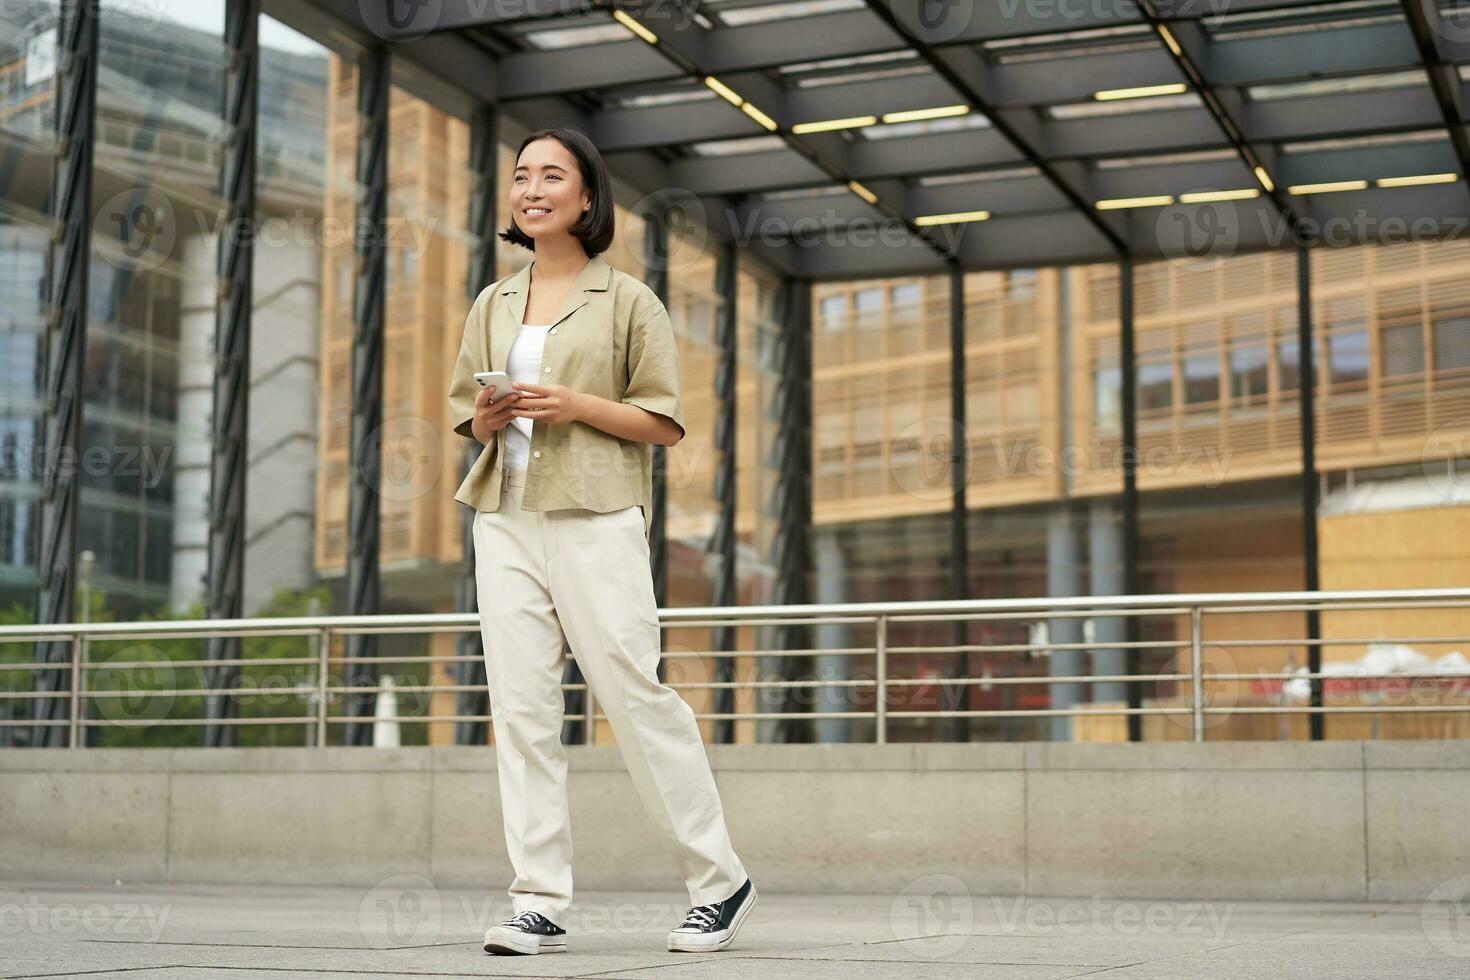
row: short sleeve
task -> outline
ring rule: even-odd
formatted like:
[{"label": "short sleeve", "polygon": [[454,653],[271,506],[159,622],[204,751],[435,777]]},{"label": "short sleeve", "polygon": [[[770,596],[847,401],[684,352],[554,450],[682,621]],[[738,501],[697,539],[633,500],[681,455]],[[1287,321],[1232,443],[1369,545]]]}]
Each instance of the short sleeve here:
[{"label": "short sleeve", "polygon": [[474,416],[474,404],[478,391],[478,386],[474,380],[474,372],[481,370],[483,333],[480,318],[485,292],[473,304],[466,319],[462,340],[451,378],[448,394],[450,420],[453,431],[463,436],[474,438],[471,426]]},{"label": "short sleeve", "polygon": [[656,302],[639,317],[630,330],[627,347],[628,385],[621,401],[667,417],[679,427],[681,440],[686,433],[681,398],[681,375],[675,334],[670,317],[662,302]]}]

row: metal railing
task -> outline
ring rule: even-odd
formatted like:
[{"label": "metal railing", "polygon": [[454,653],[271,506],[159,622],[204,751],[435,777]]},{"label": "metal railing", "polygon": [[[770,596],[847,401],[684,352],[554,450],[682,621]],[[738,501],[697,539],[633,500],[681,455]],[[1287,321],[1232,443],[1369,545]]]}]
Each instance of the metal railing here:
[{"label": "metal railing", "polygon": [[[894,720],[941,718],[1025,718],[1146,715],[1186,718],[1192,739],[1203,742],[1210,715],[1233,713],[1470,712],[1470,703],[1270,705],[1207,704],[1207,684],[1342,679],[1332,672],[1205,670],[1206,620],[1263,613],[1401,610],[1470,607],[1470,588],[1446,589],[1183,594],[662,609],[659,615],[663,629],[809,625],[840,625],[872,628],[872,645],[823,648],[665,651],[664,660],[735,658],[872,656],[872,677],[715,681],[668,685],[677,690],[793,690],[832,687],[873,693],[871,710],[837,711],[696,713],[698,720],[863,719],[873,722],[875,742],[885,743]],[[84,726],[308,725],[314,729],[314,745],[327,745],[329,725],[374,722],[372,717],[330,714],[329,706],[337,696],[389,690],[383,685],[333,684],[333,666],[480,661],[480,656],[377,656],[361,661],[331,653],[333,639],[355,633],[461,633],[480,629],[476,614],[442,614],[306,617],[11,626],[0,628],[0,672],[64,671],[70,679],[69,690],[35,691],[0,690],[0,702],[46,698],[67,698],[68,718],[47,720],[0,716],[0,727],[66,725],[70,747],[84,747]],[[224,667],[310,667],[315,676],[314,711],[302,716],[207,718],[88,718],[85,703],[118,697],[168,698],[279,693],[277,689],[239,687],[109,691],[87,685],[88,672]],[[895,692],[926,686],[961,690],[974,686],[1063,684],[1184,684],[1189,703],[1176,707],[1115,706],[988,709],[891,710]],[[897,655],[1026,654],[1059,651],[1175,651],[1180,669],[1155,673],[1067,674],[996,676],[890,677],[890,659]],[[895,627],[967,621],[1018,625],[1071,618],[1120,619],[1187,618],[1187,635],[1180,639],[1100,640],[1078,643],[988,643],[893,645],[889,637]],[[316,645],[312,656],[231,659],[89,660],[89,647],[104,642],[194,639],[220,636],[310,638]],[[1252,637],[1219,639],[1220,648],[1299,647],[1389,642],[1470,643],[1470,636],[1393,636]],[[64,642],[71,646],[67,663],[4,660],[9,644]],[[394,693],[486,692],[485,684],[393,685]],[[1354,674],[1352,678],[1457,678],[1463,691],[1470,682],[1466,672]],[[395,717],[398,723],[489,722],[489,715],[432,715]],[[585,700],[585,741],[592,743],[599,714],[590,691]],[[563,691],[586,690],[586,684],[562,683]]]}]

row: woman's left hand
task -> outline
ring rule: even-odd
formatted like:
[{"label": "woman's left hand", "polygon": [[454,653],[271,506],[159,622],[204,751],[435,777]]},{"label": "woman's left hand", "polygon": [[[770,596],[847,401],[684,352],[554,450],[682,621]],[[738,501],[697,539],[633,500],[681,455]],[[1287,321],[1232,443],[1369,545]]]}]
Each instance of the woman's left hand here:
[{"label": "woman's left hand", "polygon": [[528,383],[514,383],[513,390],[521,392],[518,403],[511,411],[513,417],[527,418],[553,424],[558,424],[576,421],[581,417],[583,397],[580,393],[564,385],[554,384],[541,385]]}]

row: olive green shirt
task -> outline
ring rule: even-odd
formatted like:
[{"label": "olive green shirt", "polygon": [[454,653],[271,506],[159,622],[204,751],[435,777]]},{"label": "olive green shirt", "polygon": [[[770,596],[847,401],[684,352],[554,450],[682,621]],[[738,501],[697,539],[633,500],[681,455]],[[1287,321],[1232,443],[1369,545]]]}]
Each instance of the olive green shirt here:
[{"label": "olive green shirt", "polygon": [[[560,384],[574,390],[638,406],[672,419],[684,434],[679,360],[674,330],[665,306],[647,285],[594,255],[578,275],[547,330],[537,384]],[[648,533],[652,485],[652,443],[622,439],[581,421],[551,424],[534,419],[521,510],[538,511],[578,508],[605,513],[640,504]],[[471,438],[475,396],[481,389],[472,376],[479,370],[506,370],[507,354],[523,322],[532,264],[482,290],[471,306],[447,394],[453,431]],[[484,446],[453,498],[479,511],[495,511],[499,508],[505,428]]]}]

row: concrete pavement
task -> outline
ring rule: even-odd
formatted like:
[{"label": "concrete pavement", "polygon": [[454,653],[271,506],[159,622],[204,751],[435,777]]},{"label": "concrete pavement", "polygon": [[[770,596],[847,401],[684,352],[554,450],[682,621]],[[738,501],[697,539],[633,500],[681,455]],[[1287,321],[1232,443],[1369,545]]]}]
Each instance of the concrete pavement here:
[{"label": "concrete pavement", "polygon": [[865,895],[762,892],[736,943],[723,953],[692,955],[666,952],[663,935],[683,916],[686,896],[676,892],[576,893],[566,953],[526,957],[487,956],[477,943],[483,929],[511,912],[503,890],[444,889],[412,874],[388,877],[371,887],[24,882],[0,882],[0,976],[191,980],[219,977],[247,980],[478,976],[632,978],[671,980],[740,977],[858,980],[881,977],[1053,980],[1080,977],[1132,980],[1243,978],[1456,978],[1470,975],[1470,908],[1462,902],[1255,902],[1013,897],[971,894],[950,875],[927,875],[897,893]]}]

